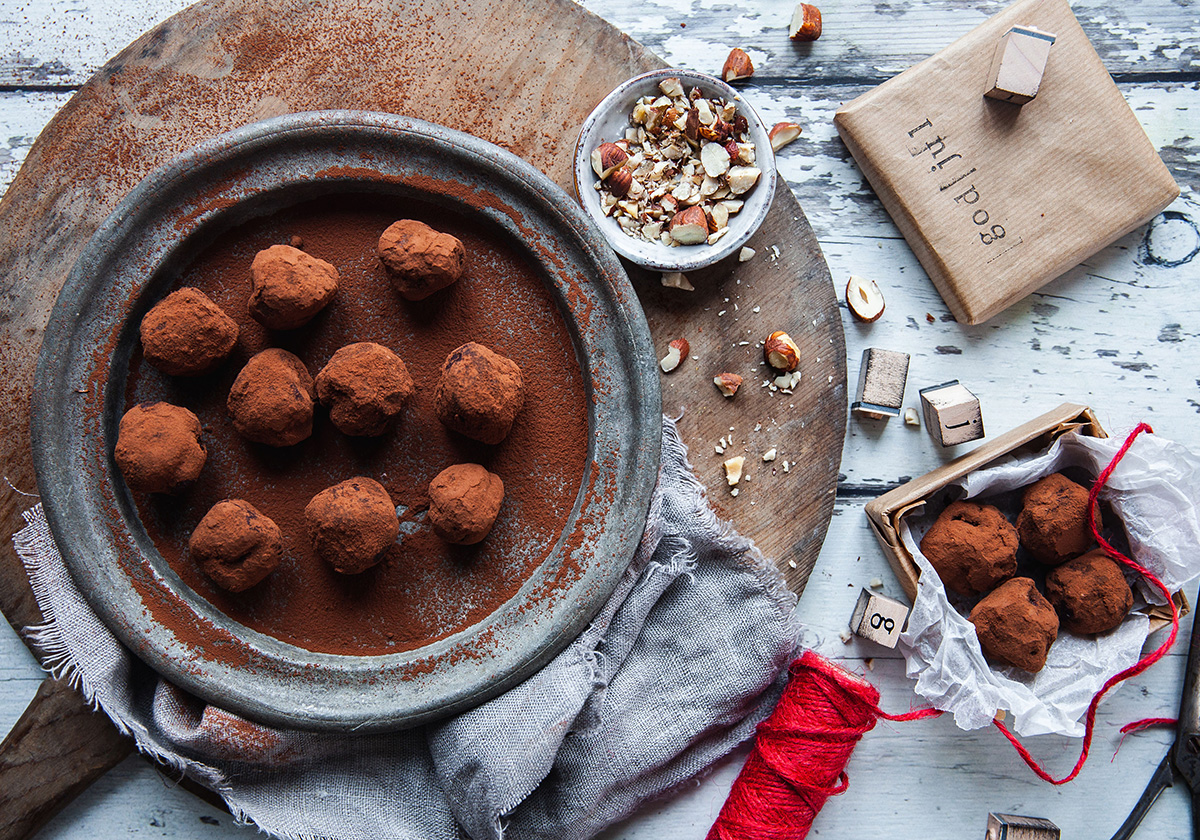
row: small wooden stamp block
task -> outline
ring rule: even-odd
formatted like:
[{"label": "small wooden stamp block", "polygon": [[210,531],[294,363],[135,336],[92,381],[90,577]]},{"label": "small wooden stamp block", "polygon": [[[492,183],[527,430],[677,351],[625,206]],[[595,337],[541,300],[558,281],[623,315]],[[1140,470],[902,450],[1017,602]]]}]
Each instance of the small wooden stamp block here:
[{"label": "small wooden stamp block", "polygon": [[894,649],[909,613],[908,607],[901,602],[863,588],[860,595],[850,622],[851,630],[862,638]]},{"label": "small wooden stamp block", "polygon": [[1030,101],[1036,96],[1044,73],[1050,50],[1057,36],[1029,27],[1016,26],[1009,30],[1001,39],[997,47],[989,74],[985,96],[1021,105]]},{"label": "small wooden stamp block", "polygon": [[1060,829],[1053,823],[1045,819],[1023,816],[989,813],[985,840],[1060,840]]},{"label": "small wooden stamp block", "polygon": [[980,439],[985,436],[979,399],[955,379],[941,384],[919,390],[926,427],[930,435],[939,445],[946,447]]},{"label": "small wooden stamp block", "polygon": [[874,348],[863,350],[855,401],[851,405],[852,412],[875,420],[899,415],[902,407],[910,356],[905,353]]}]

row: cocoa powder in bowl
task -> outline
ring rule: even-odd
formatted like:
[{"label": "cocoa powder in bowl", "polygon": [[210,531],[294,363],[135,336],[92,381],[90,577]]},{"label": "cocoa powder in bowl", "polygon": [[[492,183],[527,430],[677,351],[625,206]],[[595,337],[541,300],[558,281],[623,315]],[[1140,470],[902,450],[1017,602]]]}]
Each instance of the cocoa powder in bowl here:
[{"label": "cocoa powder in bowl", "polygon": [[[186,496],[168,501],[137,493],[141,520],[164,558],[186,584],[239,624],[311,651],[372,656],[413,649],[476,624],[508,601],[554,548],[578,496],[588,450],[587,406],[582,374],[566,324],[537,266],[518,242],[486,220],[406,198],[356,195],[313,201],[237,227],[211,244],[176,283],[201,289],[237,321],[242,333],[230,361],[208,376],[187,380],[169,378],[133,356],[126,403],[165,398],[194,410],[204,426],[210,462]],[[241,439],[225,412],[225,397],[239,368],[255,353],[275,345],[295,353],[314,372],[346,344],[375,341],[402,357],[416,385],[401,422],[378,438],[349,437],[335,429],[323,408],[315,412],[313,436],[285,451]],[[477,341],[516,361],[525,376],[525,405],[508,438],[489,447],[448,431],[437,419],[433,397],[443,360],[465,341]],[[342,576],[314,554],[307,532],[303,508],[323,489],[360,474],[380,481],[400,510],[400,537],[378,565],[358,576]],[[268,578],[242,594],[227,593],[212,584],[186,555],[188,537],[206,511],[220,499],[242,497],[279,525],[284,539],[284,560]],[[248,268],[257,251],[300,237],[305,251],[336,266],[340,289],[328,307],[305,327],[287,333],[271,333],[249,315],[245,303],[249,289]],[[424,301],[408,302],[395,291],[375,250],[381,233],[400,217],[417,218],[462,240],[469,256],[462,279]],[[504,479],[505,501],[489,537],[475,546],[447,545],[426,521],[428,483],[442,470],[455,463],[477,463]]]}]

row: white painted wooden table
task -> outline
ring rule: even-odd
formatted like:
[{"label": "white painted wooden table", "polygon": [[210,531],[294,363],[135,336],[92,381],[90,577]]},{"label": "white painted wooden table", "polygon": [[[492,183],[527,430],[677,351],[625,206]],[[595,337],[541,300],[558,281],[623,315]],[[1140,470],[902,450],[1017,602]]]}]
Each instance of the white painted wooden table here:
[{"label": "white painted wooden table", "polygon": [[[980,396],[987,429],[994,435],[1067,400],[1090,404],[1114,434],[1146,419],[1163,436],[1186,442],[1200,429],[1200,258],[1200,91],[1200,4],[1195,0],[1076,0],[1075,12],[1184,192],[1167,212],[982,327],[957,325],[836,135],[831,118],[837,106],[936,51],[1005,5],[994,0],[837,1],[823,7],[825,35],[813,45],[793,45],[784,38],[792,3],[779,0],[588,0],[586,5],[676,65],[716,72],[729,48],[740,45],[752,55],[758,74],[745,93],[771,123],[787,118],[805,126],[802,138],[781,153],[778,164],[810,219],[838,284],[852,272],[877,279],[889,303],[883,320],[865,327],[843,312],[851,388],[863,347],[880,346],[912,353],[908,404],[915,404],[916,388],[957,377]],[[1058,789],[1037,780],[995,731],[960,732],[949,719],[879,726],[862,741],[849,765],[850,791],[826,804],[811,836],[948,840],[983,836],[988,810],[1048,817],[1063,829],[1063,838],[1108,838],[1130,808],[1171,740],[1166,730],[1132,736],[1112,761],[1120,725],[1136,718],[1176,715],[1185,654],[1182,643],[1172,656],[1119,690],[1101,710],[1092,760],[1076,782]],[[882,690],[884,708],[900,712],[916,702],[900,658],[866,643],[840,641],[860,586],[882,577],[887,594],[903,597],[867,526],[861,507],[877,494],[952,457],[900,421],[866,424],[850,419],[836,509],[823,551],[798,608],[806,625],[803,644],[865,673]],[[0,0],[0,189],[8,185],[37,134],[84,80],[134,37],[185,6],[188,0]],[[254,831],[175,786],[171,778],[137,757],[126,760],[53,820],[39,837],[88,840],[95,837],[247,838]],[[603,837],[666,840],[704,837],[744,757],[743,749],[694,787],[641,812]],[[8,732],[44,675],[14,631],[0,626],[0,733]],[[1189,803],[1182,789],[1165,792],[1138,836],[1165,839],[1190,837]],[[1049,736],[1030,740],[1031,749],[1057,774],[1066,773],[1078,753],[1079,741]],[[715,456],[697,451],[693,459],[706,468]]]}]

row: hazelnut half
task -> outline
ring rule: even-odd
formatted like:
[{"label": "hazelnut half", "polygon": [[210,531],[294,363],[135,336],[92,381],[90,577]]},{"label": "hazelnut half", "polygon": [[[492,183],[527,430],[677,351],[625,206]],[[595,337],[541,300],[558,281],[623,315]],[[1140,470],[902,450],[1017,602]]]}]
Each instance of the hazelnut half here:
[{"label": "hazelnut half", "polygon": [[591,161],[593,169],[600,178],[604,179],[626,163],[628,156],[627,152],[619,146],[611,142],[606,142],[601,144],[592,152]]},{"label": "hazelnut half", "polygon": [[734,396],[741,385],[744,378],[739,375],[727,372],[723,372],[714,377],[713,381],[715,386],[725,397],[730,398]]},{"label": "hazelnut half", "polygon": [[681,245],[698,244],[705,241],[709,234],[707,218],[702,208],[698,206],[690,206],[675,214],[671,221],[669,231],[671,238]]},{"label": "hazelnut half", "polygon": [[789,38],[795,41],[816,41],[822,33],[821,13],[816,6],[805,3],[800,3],[795,7],[789,28]]},{"label": "hazelnut half", "polygon": [[868,323],[876,321],[883,313],[885,308],[885,302],[882,294],[877,284],[873,280],[851,275],[846,286],[846,298],[847,304],[852,314],[860,320]]},{"label": "hazelnut half", "polygon": [[674,371],[687,357],[690,351],[690,347],[686,339],[680,338],[672,340],[669,344],[667,354],[660,362],[660,366],[664,373],[668,373]]},{"label": "hazelnut half", "polygon": [[787,333],[783,331],[774,331],[769,336],[764,345],[764,359],[772,367],[778,370],[786,372],[794,371],[799,366],[799,348]]},{"label": "hazelnut half", "polygon": [[772,150],[776,152],[786,145],[799,137],[802,131],[801,126],[795,123],[789,122],[781,122],[772,127],[769,132],[769,139]]},{"label": "hazelnut half", "polygon": [[754,72],[752,61],[746,52],[739,48],[734,48],[729,54],[723,66],[722,77],[727,83],[751,77]]}]

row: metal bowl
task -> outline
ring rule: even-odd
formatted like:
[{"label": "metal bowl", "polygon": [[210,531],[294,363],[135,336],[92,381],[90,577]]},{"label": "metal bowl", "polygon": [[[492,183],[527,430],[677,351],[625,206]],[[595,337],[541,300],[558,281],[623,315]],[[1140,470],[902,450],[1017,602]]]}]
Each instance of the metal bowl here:
[{"label": "metal bowl", "polygon": [[[57,299],[39,356],[32,403],[33,456],[46,515],[69,571],[91,606],[124,644],[167,679],[214,704],[267,724],[321,730],[381,731],[402,728],[461,711],[501,692],[537,670],[580,632],[613,591],[641,536],[657,475],[661,430],[659,387],[647,324],[624,271],[593,224],[569,196],[522,159],[477,138],[423,121],[385,114],[327,110],[258,122],[206,142],[149,175],[121,203],[90,241]],[[582,370],[587,400],[589,449],[575,504],[559,541],[516,595],[481,622],[446,638],[404,653],[356,656],[315,653],[238,625],[183,583],[151,542],[112,457],[141,311],[222,233],[245,222],[313,198],[366,192],[429,201],[498,226],[515,239],[539,268],[569,330]]]},{"label": "metal bowl", "polygon": [[[663,69],[637,76],[621,84],[599,103],[582,125],[576,147],[573,168],[575,187],[580,201],[604,234],[613,249],[633,263],[655,270],[684,272],[709,266],[739,251],[764,221],[772,203],[776,186],[776,168],[767,125],[740,93],[719,79],[702,73],[680,69]],[[604,142],[623,138],[634,105],[641,96],[660,94],[659,82],[672,77],[680,79],[686,90],[697,86],[708,96],[716,95],[737,103],[738,111],[746,117],[756,154],[756,165],[761,171],[759,182],[741,198],[746,202],[740,212],[730,217],[729,232],[713,244],[673,246],[636,239],[623,231],[613,217],[605,216],[595,184],[596,177],[590,162],[591,152]]]}]

